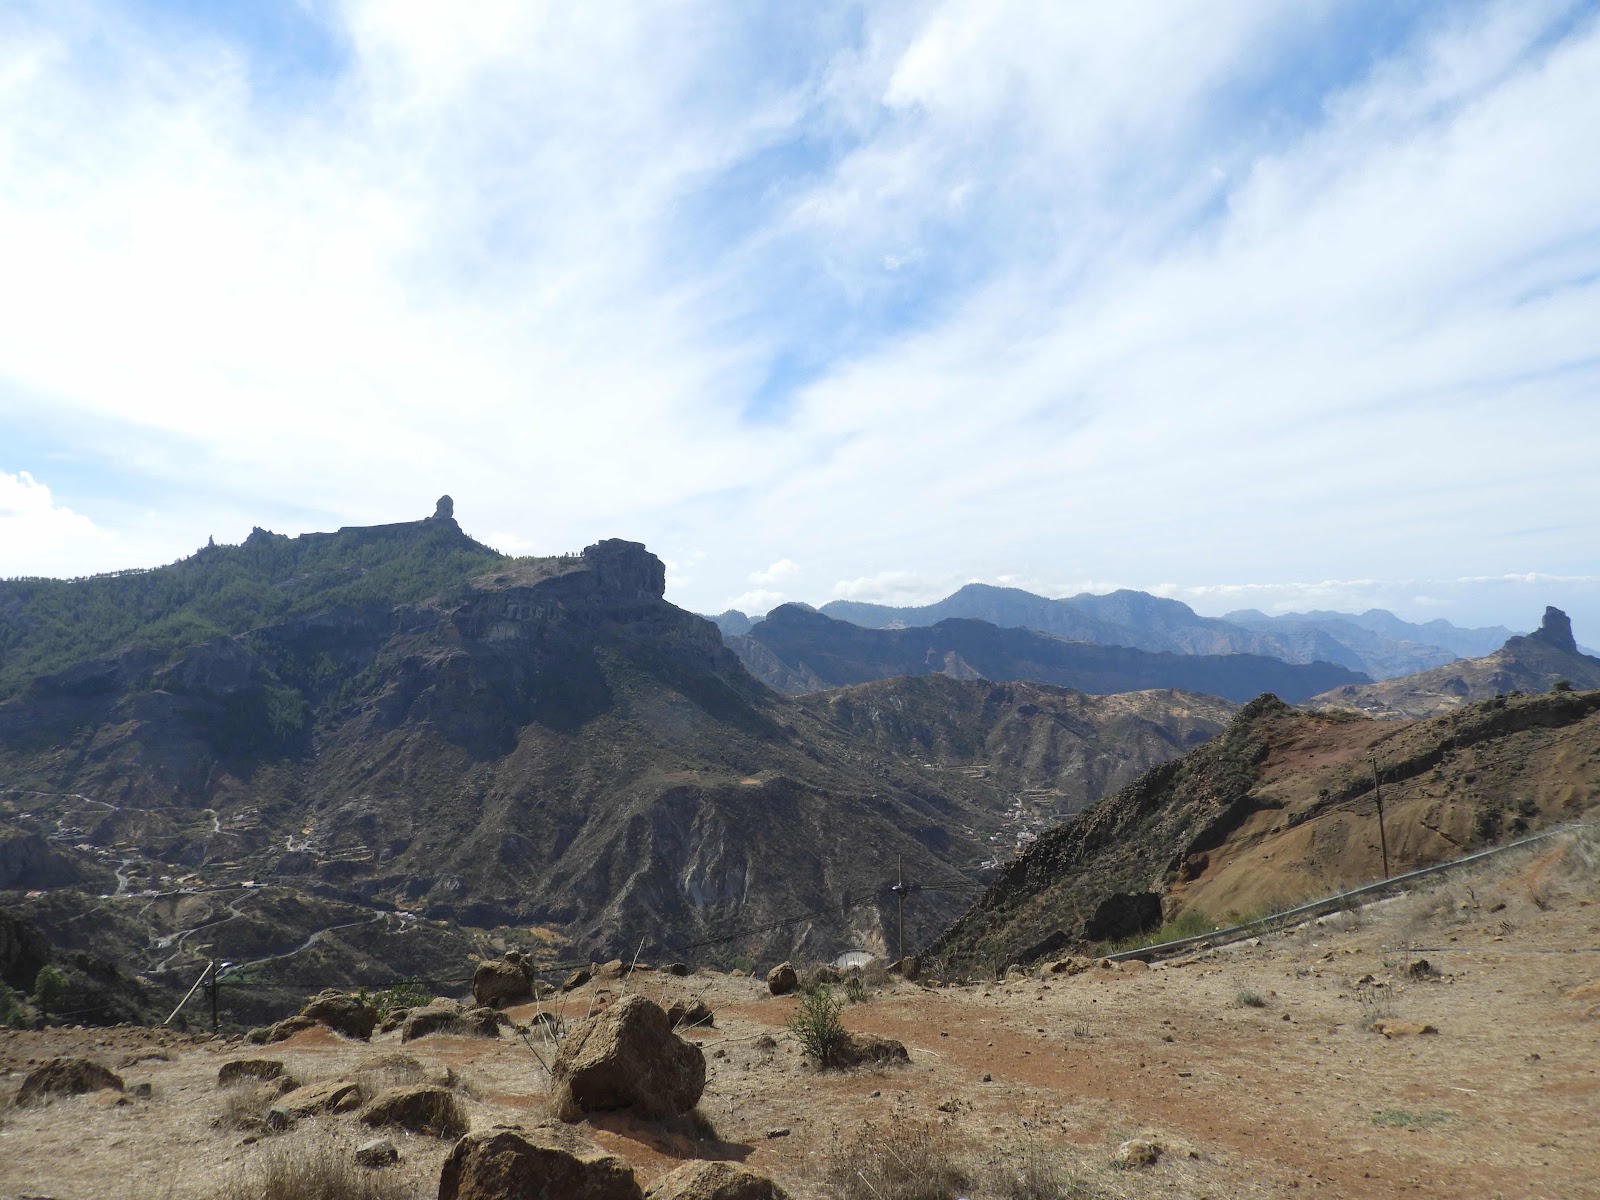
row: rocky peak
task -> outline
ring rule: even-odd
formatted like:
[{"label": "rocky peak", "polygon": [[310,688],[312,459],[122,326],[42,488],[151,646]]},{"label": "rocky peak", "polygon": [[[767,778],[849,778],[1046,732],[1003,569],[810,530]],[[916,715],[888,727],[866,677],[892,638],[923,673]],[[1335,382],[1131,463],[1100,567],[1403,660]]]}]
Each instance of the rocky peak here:
[{"label": "rocky peak", "polygon": [[453,498],[447,494],[440,497],[437,502],[435,511],[431,519],[441,521],[453,521]]},{"label": "rocky peak", "polygon": [[661,560],[640,543],[613,538],[603,540],[584,549],[582,556],[604,591],[658,599],[665,595],[665,568]]},{"label": "rocky peak", "polygon": [[1561,610],[1552,606],[1547,606],[1539,629],[1528,636],[1531,640],[1538,641],[1564,652],[1576,654],[1578,650],[1572,630],[1569,617]]}]

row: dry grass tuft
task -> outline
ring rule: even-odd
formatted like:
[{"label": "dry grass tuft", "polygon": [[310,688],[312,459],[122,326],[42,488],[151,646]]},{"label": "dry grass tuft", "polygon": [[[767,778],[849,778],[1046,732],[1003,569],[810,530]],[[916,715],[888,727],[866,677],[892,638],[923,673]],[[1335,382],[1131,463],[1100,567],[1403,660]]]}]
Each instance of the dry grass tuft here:
[{"label": "dry grass tuft", "polygon": [[304,1142],[275,1144],[228,1178],[218,1190],[219,1200],[410,1200],[406,1187],[393,1173],[366,1169],[356,1164],[348,1151],[327,1140]]},{"label": "dry grass tuft", "polygon": [[987,1181],[988,1189],[998,1200],[1094,1200],[1100,1193],[1072,1171],[1059,1152],[1034,1142],[992,1163]]},{"label": "dry grass tuft", "polygon": [[243,1078],[221,1090],[218,1111],[212,1122],[214,1128],[257,1133],[268,1128],[268,1112],[280,1093],[275,1085],[248,1078]]},{"label": "dry grass tuft", "polygon": [[973,1180],[966,1163],[967,1147],[949,1125],[904,1118],[893,1118],[885,1124],[866,1123],[855,1137],[834,1149],[824,1174],[827,1193],[836,1200],[957,1200]]}]

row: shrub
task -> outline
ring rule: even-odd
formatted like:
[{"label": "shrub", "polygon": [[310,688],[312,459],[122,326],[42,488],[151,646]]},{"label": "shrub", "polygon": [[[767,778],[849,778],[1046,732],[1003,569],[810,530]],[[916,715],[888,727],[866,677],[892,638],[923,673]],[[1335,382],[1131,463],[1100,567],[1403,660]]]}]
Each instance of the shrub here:
[{"label": "shrub", "polygon": [[219,1189],[220,1200],[406,1200],[409,1191],[393,1172],[369,1170],[356,1165],[349,1153],[330,1141],[279,1143],[230,1176]]},{"label": "shrub", "polygon": [[1261,994],[1249,989],[1244,989],[1237,992],[1236,1002],[1240,1007],[1263,1008],[1267,1007],[1267,1001]]},{"label": "shrub", "polygon": [[822,985],[800,994],[798,1008],[786,1027],[800,1044],[804,1054],[822,1068],[838,1065],[839,1055],[846,1036],[840,1017],[843,1005],[828,985]]},{"label": "shrub", "polygon": [[212,1123],[214,1127],[236,1131],[257,1132],[268,1128],[268,1112],[279,1094],[276,1088],[245,1076],[222,1090],[219,1109]]},{"label": "shrub", "polygon": [[859,975],[849,975],[844,982],[844,991],[847,1002],[852,1003],[863,1003],[869,999],[869,991],[865,980]]},{"label": "shrub", "polygon": [[972,1180],[963,1160],[964,1148],[948,1126],[910,1119],[893,1119],[881,1126],[868,1121],[854,1138],[833,1151],[824,1178],[830,1195],[837,1200],[957,1200]]},{"label": "shrub", "polygon": [[43,1012],[48,1013],[59,1006],[68,991],[68,981],[63,972],[54,966],[47,965],[40,968],[35,980],[34,991],[34,1003]]}]

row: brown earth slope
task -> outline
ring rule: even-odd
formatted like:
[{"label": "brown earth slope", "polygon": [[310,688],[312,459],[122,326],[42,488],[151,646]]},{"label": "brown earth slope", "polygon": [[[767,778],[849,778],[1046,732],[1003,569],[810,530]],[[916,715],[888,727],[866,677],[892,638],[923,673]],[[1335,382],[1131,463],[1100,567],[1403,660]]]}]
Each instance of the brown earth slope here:
[{"label": "brown earth slope", "polygon": [[1540,628],[1531,634],[1511,637],[1500,650],[1482,658],[1457,661],[1428,671],[1372,683],[1340,686],[1305,701],[1307,707],[1351,710],[1378,717],[1429,717],[1449,712],[1471,703],[1514,692],[1544,693],[1563,681],[1576,689],[1600,688],[1600,660],[1579,652],[1566,614],[1552,607],[1546,609]]},{"label": "brown earth slope", "polygon": [[1396,873],[1453,857],[1466,850],[1580,814],[1600,801],[1600,690],[1492,700],[1425,722],[1397,722],[1298,712],[1267,696],[1245,707],[1223,735],[1179,761],[1162,766],[1039,840],[1007,868],[978,904],[937,941],[934,952],[957,962],[996,964],[1026,956],[1032,947],[1083,940],[1089,916],[1112,894],[1154,894],[1168,918],[1190,907],[1215,918],[1318,895],[1382,877],[1382,855],[1374,801],[1373,760],[1382,783],[1391,870]]}]

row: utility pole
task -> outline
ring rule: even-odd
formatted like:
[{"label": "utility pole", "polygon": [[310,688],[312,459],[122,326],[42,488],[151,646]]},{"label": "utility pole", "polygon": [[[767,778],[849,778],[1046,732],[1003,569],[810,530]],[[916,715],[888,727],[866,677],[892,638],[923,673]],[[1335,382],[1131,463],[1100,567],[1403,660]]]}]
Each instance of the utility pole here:
[{"label": "utility pole", "polygon": [[213,1034],[219,1033],[219,981],[217,960],[212,959],[210,969],[210,993]]},{"label": "utility pole", "polygon": [[897,958],[905,958],[904,941],[904,907],[905,887],[903,875],[903,855],[897,855],[897,881],[894,888],[897,898],[898,913]]},{"label": "utility pole", "polygon": [[1380,783],[1378,763],[1375,756],[1371,759],[1373,775],[1375,800],[1380,832],[1380,839],[1385,880],[1390,879],[1390,869]]}]

